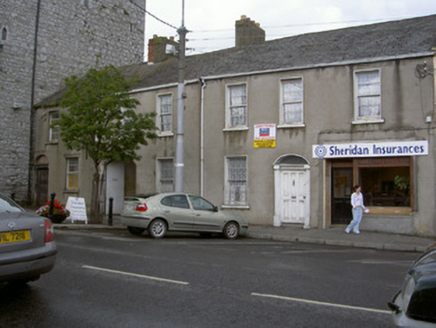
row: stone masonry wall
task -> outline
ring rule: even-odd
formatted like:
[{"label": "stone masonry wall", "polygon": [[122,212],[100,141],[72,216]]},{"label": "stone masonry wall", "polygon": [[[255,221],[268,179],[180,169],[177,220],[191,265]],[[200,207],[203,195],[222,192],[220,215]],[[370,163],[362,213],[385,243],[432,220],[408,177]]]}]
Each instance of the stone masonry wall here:
[{"label": "stone masonry wall", "polygon": [[3,29],[7,31],[6,39],[0,45],[0,191],[8,195],[14,193],[19,201],[28,201],[30,162],[31,151],[30,147],[32,88],[34,83],[34,104],[57,91],[62,84],[64,78],[74,74],[80,75],[96,64],[97,54],[101,65],[110,64],[117,66],[142,62],[144,53],[144,11],[140,9],[145,7],[145,0],[40,0],[40,9],[35,80],[33,78],[35,30],[38,0],[17,1],[13,0],[0,0],[0,36]]}]

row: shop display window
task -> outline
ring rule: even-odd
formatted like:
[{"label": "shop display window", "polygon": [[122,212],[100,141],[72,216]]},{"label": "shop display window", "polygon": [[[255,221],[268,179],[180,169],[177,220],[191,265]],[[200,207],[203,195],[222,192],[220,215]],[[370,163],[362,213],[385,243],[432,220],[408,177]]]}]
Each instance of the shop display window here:
[{"label": "shop display window", "polygon": [[411,198],[410,187],[410,167],[367,167],[358,169],[366,206],[378,206],[401,207],[409,207]]}]

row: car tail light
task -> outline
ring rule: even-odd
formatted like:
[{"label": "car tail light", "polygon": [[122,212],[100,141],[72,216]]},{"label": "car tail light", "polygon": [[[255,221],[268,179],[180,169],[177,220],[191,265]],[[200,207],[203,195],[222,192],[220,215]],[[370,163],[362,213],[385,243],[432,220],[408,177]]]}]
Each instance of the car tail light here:
[{"label": "car tail light", "polygon": [[44,241],[45,243],[54,241],[54,232],[53,228],[52,223],[49,219],[45,219],[45,236]]},{"label": "car tail light", "polygon": [[147,211],[147,209],[148,209],[146,204],[144,203],[139,203],[136,208],[136,211],[143,212]]}]

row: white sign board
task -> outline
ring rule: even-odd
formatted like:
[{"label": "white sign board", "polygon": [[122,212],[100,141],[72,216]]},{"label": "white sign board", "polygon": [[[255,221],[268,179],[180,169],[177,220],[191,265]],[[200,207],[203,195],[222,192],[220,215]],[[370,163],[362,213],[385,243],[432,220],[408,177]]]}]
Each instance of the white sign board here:
[{"label": "white sign board", "polygon": [[428,140],[422,141],[409,141],[387,142],[359,143],[327,144],[317,145],[313,145],[313,158],[328,158],[373,157],[409,156],[428,155]]},{"label": "white sign board", "polygon": [[70,211],[70,218],[72,222],[77,221],[85,221],[86,225],[88,222],[86,210],[85,200],[84,198],[76,197],[69,197],[67,201],[66,208],[66,209]]}]

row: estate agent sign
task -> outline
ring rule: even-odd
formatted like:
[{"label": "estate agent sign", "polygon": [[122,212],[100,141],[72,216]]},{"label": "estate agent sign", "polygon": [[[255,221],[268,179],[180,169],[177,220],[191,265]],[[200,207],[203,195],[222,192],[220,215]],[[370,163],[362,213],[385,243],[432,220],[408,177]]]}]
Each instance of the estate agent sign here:
[{"label": "estate agent sign", "polygon": [[428,140],[423,141],[410,141],[388,142],[379,142],[351,143],[331,144],[313,145],[313,158],[321,158],[319,159],[328,158],[367,157],[412,156],[428,155]]},{"label": "estate agent sign", "polygon": [[259,124],[254,126],[254,134],[255,132],[254,139],[254,148],[275,148],[276,146],[276,124]]}]

